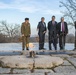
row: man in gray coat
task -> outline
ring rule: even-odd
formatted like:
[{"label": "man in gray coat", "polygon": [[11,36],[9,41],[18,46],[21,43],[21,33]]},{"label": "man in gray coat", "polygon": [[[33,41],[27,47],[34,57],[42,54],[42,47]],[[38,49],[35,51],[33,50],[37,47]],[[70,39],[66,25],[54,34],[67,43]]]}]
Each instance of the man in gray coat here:
[{"label": "man in gray coat", "polygon": [[42,17],[40,22],[39,22],[37,27],[39,38],[39,50],[45,49],[44,48],[44,43],[46,30],[46,23],[44,22],[45,18],[43,17]]}]

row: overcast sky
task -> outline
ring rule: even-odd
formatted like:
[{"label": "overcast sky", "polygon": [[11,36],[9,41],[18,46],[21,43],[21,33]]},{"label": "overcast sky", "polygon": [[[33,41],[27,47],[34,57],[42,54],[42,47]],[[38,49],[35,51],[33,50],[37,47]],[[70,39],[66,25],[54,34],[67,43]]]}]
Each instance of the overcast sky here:
[{"label": "overcast sky", "polygon": [[[61,17],[62,16],[64,15],[60,12],[66,10],[59,7],[60,3],[58,2],[61,0],[0,0],[0,21],[3,20],[5,20],[9,23],[17,23],[21,25],[22,22],[24,22],[24,18],[27,17],[31,18],[30,19],[31,26],[32,30],[32,35],[36,34],[37,33],[36,30],[37,25],[41,18],[41,17],[45,17],[45,22],[47,23],[49,23],[47,22],[51,20],[51,16],[54,15],[56,16],[56,21],[59,22]],[[69,31],[71,32],[69,33],[72,33],[74,29],[73,29]]]}]

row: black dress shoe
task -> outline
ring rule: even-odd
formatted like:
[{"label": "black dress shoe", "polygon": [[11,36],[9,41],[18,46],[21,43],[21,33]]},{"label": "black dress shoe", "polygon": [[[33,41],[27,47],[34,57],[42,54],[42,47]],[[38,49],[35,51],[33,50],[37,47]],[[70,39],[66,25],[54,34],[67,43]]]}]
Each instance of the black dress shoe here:
[{"label": "black dress shoe", "polygon": [[52,50],[50,47],[49,50]]},{"label": "black dress shoe", "polygon": [[21,49],[24,51],[26,49]]},{"label": "black dress shoe", "polygon": [[41,48],[38,49],[41,50]]},{"label": "black dress shoe", "polygon": [[46,48],[41,48],[44,50],[46,50]]},{"label": "black dress shoe", "polygon": [[53,51],[51,49],[48,51]]},{"label": "black dress shoe", "polygon": [[57,50],[57,47],[54,47],[55,50]]},{"label": "black dress shoe", "polygon": [[39,48],[39,50],[43,50],[43,48]]},{"label": "black dress shoe", "polygon": [[54,49],[57,50],[57,48]]},{"label": "black dress shoe", "polygon": [[29,48],[26,48],[26,50],[29,50]]},{"label": "black dress shoe", "polygon": [[63,48],[60,48],[60,50],[63,50]]}]

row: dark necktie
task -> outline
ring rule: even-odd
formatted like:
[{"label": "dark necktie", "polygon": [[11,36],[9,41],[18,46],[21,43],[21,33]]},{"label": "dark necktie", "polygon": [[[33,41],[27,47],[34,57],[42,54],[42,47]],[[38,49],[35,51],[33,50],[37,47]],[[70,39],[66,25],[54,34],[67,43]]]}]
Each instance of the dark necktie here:
[{"label": "dark necktie", "polygon": [[62,31],[64,32],[65,31],[64,26],[64,21],[62,24]]},{"label": "dark necktie", "polygon": [[45,23],[43,23],[44,28],[45,27]]}]

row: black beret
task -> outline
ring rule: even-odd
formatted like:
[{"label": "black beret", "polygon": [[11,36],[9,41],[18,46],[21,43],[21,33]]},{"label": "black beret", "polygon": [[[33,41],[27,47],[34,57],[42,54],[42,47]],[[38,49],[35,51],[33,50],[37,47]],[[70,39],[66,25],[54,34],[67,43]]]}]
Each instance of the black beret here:
[{"label": "black beret", "polygon": [[43,16],[41,19],[45,19]]}]

